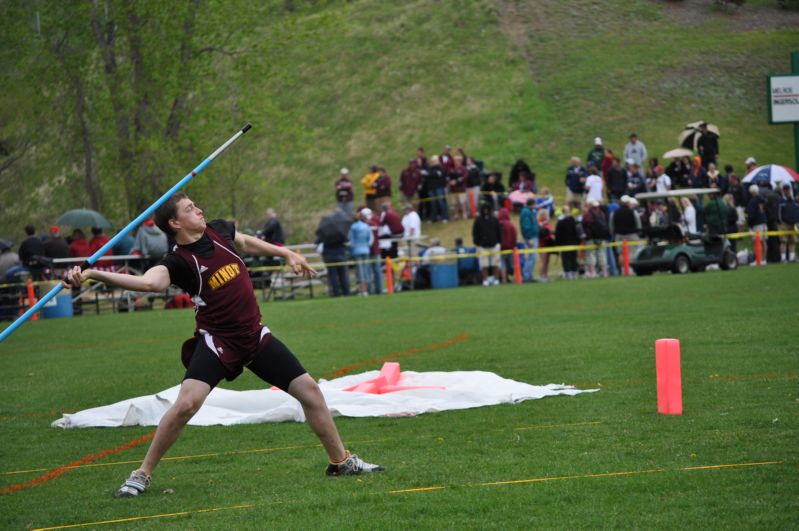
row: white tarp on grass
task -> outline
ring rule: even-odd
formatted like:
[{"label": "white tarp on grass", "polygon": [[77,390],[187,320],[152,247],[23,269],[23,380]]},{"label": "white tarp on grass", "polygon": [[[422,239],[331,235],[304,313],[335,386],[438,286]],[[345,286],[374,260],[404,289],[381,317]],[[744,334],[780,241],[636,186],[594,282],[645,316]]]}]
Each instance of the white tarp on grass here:
[{"label": "white tarp on grass", "polygon": [[[580,390],[572,386],[552,384],[537,386],[503,378],[493,373],[480,371],[446,372],[401,372],[402,386],[442,386],[446,389],[413,389],[381,394],[349,392],[342,390],[379,376],[380,371],[370,371],[329,381],[321,380],[319,384],[333,416],[363,417],[417,415],[425,413],[511,403],[557,395],[574,395],[598,390]],[[245,424],[289,421],[304,422],[304,415],[300,404],[285,392],[274,390],[235,391],[215,388],[189,424],[199,426]],[[178,395],[179,385],[153,395],[139,397],[63,416],[51,425],[64,428],[87,427],[155,426]]]}]

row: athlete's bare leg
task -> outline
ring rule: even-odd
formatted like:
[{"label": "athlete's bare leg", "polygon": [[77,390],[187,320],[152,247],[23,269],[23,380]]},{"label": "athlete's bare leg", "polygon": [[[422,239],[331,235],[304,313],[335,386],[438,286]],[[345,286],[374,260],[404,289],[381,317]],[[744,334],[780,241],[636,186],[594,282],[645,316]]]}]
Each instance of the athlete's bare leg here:
[{"label": "athlete's bare leg", "polygon": [[173,445],[188,422],[200,408],[211,391],[211,387],[203,381],[192,379],[185,379],[182,384],[176,401],[162,417],[153,440],[150,446],[140,469],[150,475],[168,449]]},{"label": "athlete's bare leg", "polygon": [[330,461],[335,463],[343,461],[347,454],[323,395],[317,384],[309,374],[306,373],[292,380],[288,388],[288,393],[300,402],[309,425],[320,440],[328,455]]}]

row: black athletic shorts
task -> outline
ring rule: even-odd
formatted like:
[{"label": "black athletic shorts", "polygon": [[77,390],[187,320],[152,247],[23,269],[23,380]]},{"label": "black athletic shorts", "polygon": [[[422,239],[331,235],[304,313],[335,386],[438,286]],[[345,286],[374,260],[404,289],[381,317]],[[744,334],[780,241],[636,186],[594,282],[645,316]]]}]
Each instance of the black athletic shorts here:
[{"label": "black athletic shorts", "polygon": [[[288,391],[288,387],[293,379],[307,372],[293,354],[282,342],[272,335],[268,340],[264,347],[246,367],[263,380],[279,388],[284,391]],[[207,383],[213,388],[223,379],[231,380],[235,378],[224,366],[216,355],[207,345],[204,341],[197,341],[195,349],[183,379],[195,379]]]}]

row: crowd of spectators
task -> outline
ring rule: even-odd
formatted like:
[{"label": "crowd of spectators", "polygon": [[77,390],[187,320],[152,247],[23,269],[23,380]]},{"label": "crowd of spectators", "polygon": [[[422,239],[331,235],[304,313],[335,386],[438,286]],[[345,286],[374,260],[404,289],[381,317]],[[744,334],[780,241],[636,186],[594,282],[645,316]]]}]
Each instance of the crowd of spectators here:
[{"label": "crowd of spectators", "polygon": [[[39,235],[33,225],[27,225],[24,229],[25,237],[19,245],[17,253],[12,251],[13,243],[8,240],[0,240],[0,283],[16,281],[19,274],[28,274],[35,280],[54,279],[56,269],[63,269],[70,264],[79,264],[82,260],[91,256],[106,244],[111,238],[99,227],[91,227],[91,238],[87,240],[86,235],[81,228],[75,228],[67,238],[62,235],[60,226],[54,225],[50,227],[47,235]],[[159,261],[168,250],[167,236],[150,219],[143,222],[136,232],[135,238],[128,235],[119,239],[103,256],[139,256],[144,269],[150,267]],[[93,267],[111,270],[115,267],[113,260],[99,259]]]},{"label": "crowd of spectators", "polygon": [[[481,282],[486,286],[507,282],[513,266],[512,247],[540,250],[524,253],[523,281],[549,281],[549,266],[553,253],[544,252],[546,247],[594,244],[590,249],[560,251],[564,279],[601,277],[620,273],[618,252],[604,245],[612,241],[635,241],[674,225],[688,238],[702,233],[725,234],[747,231],[761,232],[792,229],[799,221],[795,190],[790,185],[776,191],[742,184],[741,177],[729,163],[718,171],[719,137],[701,123],[694,156],[675,157],[666,164],[650,156],[645,144],[632,132],[619,157],[597,137],[584,160],[574,155],[564,174],[564,203],[558,206],[551,190],[537,185],[536,174],[525,160],[518,159],[510,169],[506,184],[500,171],[486,169],[483,162],[462,150],[445,146],[441,153],[429,157],[421,146],[400,173],[398,190],[404,211],[433,224],[474,217],[471,236],[479,261]],[[378,229],[371,243],[379,246],[380,239],[409,235],[386,227],[392,215],[392,180],[384,167],[372,166],[361,180],[366,217],[355,208],[356,187],[344,167],[335,185],[336,200],[343,210]],[[767,261],[795,261],[795,235],[761,239]],[[664,192],[686,188],[719,190],[712,193],[640,203],[635,196],[645,192]],[[369,257],[396,256],[396,240],[391,254],[382,247]],[[751,156],[745,162],[744,175],[758,166]],[[359,293],[367,293],[362,266]],[[519,213],[519,229],[511,222],[511,212]]]},{"label": "crowd of spectators", "polygon": [[[347,168],[342,168],[333,186],[337,210],[321,219],[315,237],[327,270],[330,295],[350,295],[348,260],[356,261],[357,294],[383,293],[384,258],[396,258],[407,241],[407,254],[431,253],[430,249],[445,249],[439,243],[421,244],[422,221],[439,223],[472,218],[472,248],[478,256],[479,280],[486,286],[508,282],[514,266],[512,248],[524,249],[521,275],[524,282],[550,281],[549,268],[553,253],[546,248],[594,244],[590,249],[559,250],[564,279],[607,276],[619,273],[617,250],[603,245],[611,241],[635,241],[665,227],[679,225],[687,236],[703,232],[725,234],[749,230],[757,232],[792,229],[799,221],[796,192],[790,185],[778,190],[744,185],[731,164],[718,171],[719,137],[701,124],[695,156],[676,157],[665,164],[650,155],[644,143],[632,132],[619,157],[597,137],[584,160],[573,155],[564,173],[563,204],[558,205],[552,190],[538,186],[535,171],[521,158],[510,167],[506,183],[502,171],[488,170],[480,159],[450,146],[429,157],[421,146],[400,172],[399,180],[394,183],[385,168],[373,164],[359,182],[363,201],[355,200],[359,192]],[[91,256],[110,239],[96,226],[89,241],[79,227],[64,239],[58,226],[51,227],[47,237],[37,236],[34,226],[29,226],[16,254],[9,242],[0,239],[0,280],[15,266],[25,266],[37,280],[46,276],[53,259]],[[142,254],[145,268],[154,265],[168,250],[167,238],[149,219],[138,229],[136,238],[122,238],[108,255]],[[763,237],[761,242],[767,261],[795,261],[795,235],[785,235],[778,238]],[[713,188],[719,192],[638,204],[637,195],[646,192],[663,192],[686,188]],[[269,208],[259,237],[277,245],[285,245],[284,231],[275,211]],[[744,175],[758,167],[754,157],[745,160]],[[402,216],[394,210],[395,193],[402,204]],[[112,261],[98,260],[96,267],[113,268]],[[518,213],[518,227],[512,220],[511,213]]]}]

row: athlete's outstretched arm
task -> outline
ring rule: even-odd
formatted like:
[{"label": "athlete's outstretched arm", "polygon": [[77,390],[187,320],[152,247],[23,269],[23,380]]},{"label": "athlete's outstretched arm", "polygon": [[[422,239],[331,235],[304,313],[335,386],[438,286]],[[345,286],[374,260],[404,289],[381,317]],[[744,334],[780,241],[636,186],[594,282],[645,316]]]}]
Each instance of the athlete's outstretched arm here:
[{"label": "athlete's outstretched arm", "polygon": [[156,265],[148,270],[141,276],[137,276],[90,269],[81,272],[80,266],[73,267],[68,273],[63,283],[66,288],[78,287],[86,280],[91,279],[124,289],[142,292],[162,292],[170,286],[171,282],[168,270],[164,265]]},{"label": "athlete's outstretched arm", "polygon": [[286,247],[277,246],[248,235],[242,233],[236,232],[234,242],[236,247],[240,252],[253,255],[264,256],[275,256],[283,258],[287,264],[295,274],[302,274],[308,277],[317,273],[307,262],[305,258],[301,255],[292,251]]}]

